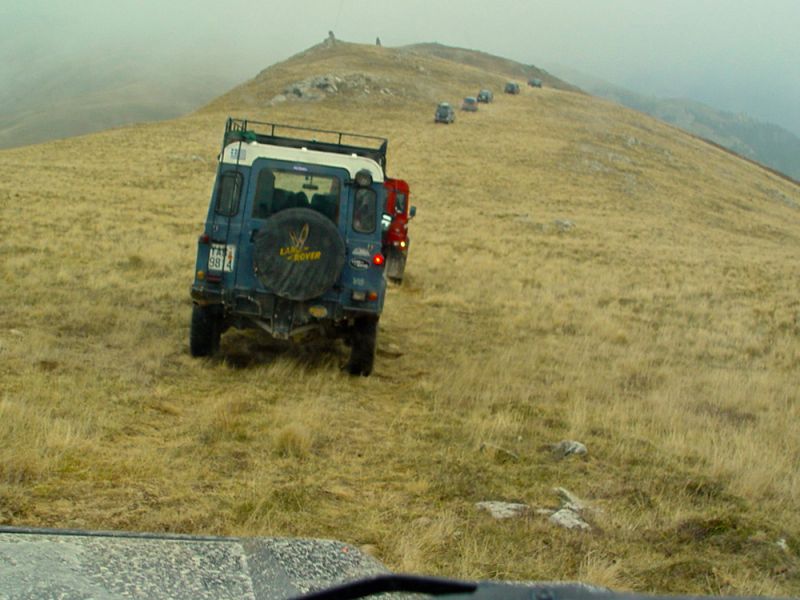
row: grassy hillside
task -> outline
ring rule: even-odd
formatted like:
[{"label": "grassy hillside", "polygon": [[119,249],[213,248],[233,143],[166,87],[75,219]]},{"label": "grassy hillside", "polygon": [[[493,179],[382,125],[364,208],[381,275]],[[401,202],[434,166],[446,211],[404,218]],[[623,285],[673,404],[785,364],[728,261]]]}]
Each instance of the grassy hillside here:
[{"label": "grassy hillside", "polygon": [[720,145],[740,155],[770,167],[800,181],[800,138],[783,128],[773,124],[762,122],[744,115],[718,110],[698,102],[674,98],[668,99],[642,95],[578,73],[571,73],[584,88],[593,94],[645,113]]},{"label": "grassy hillside", "polygon": [[[0,215],[7,226],[0,257],[0,523],[255,536],[328,536],[360,545],[393,569],[472,578],[571,579],[642,591],[800,595],[800,410],[799,189],[784,180],[643,115],[586,95],[547,88],[505,96],[448,126],[432,124],[434,103],[502,84],[510,74],[389,48],[337,44],[317,47],[273,67],[189,117],[0,152]],[[255,334],[226,333],[218,359],[194,360],[188,356],[189,284],[227,114],[388,136],[390,173],[409,180],[417,209],[406,283],[390,290],[381,324],[375,375],[354,379],[339,371],[348,354],[339,344],[287,347]],[[588,501],[591,532],[563,531],[535,512],[518,520],[496,521],[474,506],[481,500],[507,500],[554,509],[558,485]],[[358,83],[318,100],[276,99],[288,85],[322,74]],[[584,442],[590,454],[558,461],[548,447],[566,438]]]}]

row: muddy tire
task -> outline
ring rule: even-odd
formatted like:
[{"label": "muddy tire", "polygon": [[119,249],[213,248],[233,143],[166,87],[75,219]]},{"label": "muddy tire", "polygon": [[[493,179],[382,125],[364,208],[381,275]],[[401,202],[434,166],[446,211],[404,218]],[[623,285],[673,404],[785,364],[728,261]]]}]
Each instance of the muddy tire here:
[{"label": "muddy tire", "polygon": [[378,323],[378,317],[374,316],[357,318],[353,327],[350,338],[351,346],[351,356],[346,368],[351,375],[356,375],[369,376],[373,370],[376,346]]},{"label": "muddy tire", "polygon": [[205,306],[193,305],[190,329],[190,352],[193,357],[202,357],[211,356],[217,352],[219,348],[222,329],[222,315],[218,306]]},{"label": "muddy tire", "polygon": [[335,223],[324,215],[308,208],[291,208],[279,212],[268,219],[254,240],[254,264],[257,277],[266,288],[278,296],[290,300],[303,301],[319,297],[338,280],[345,263],[345,244]]}]

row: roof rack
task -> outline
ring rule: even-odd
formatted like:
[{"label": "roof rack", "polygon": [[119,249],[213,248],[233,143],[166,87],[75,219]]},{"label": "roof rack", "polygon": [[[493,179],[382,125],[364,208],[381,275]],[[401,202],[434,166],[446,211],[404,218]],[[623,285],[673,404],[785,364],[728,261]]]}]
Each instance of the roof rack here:
[{"label": "roof rack", "polygon": [[285,147],[298,148],[366,157],[376,161],[385,172],[386,168],[386,155],[388,142],[386,138],[328,130],[255,121],[229,117],[226,124],[223,146],[235,141],[254,142]]}]

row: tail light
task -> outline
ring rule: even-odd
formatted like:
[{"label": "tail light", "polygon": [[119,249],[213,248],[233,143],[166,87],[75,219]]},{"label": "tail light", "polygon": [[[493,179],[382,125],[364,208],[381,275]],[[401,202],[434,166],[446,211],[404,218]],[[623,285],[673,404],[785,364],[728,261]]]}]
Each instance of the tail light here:
[{"label": "tail light", "polygon": [[208,244],[210,241],[210,237],[206,232],[199,237],[198,242],[204,244]]},{"label": "tail light", "polygon": [[373,256],[372,261],[375,266],[382,266],[385,261],[385,257],[380,253],[378,253]]},{"label": "tail light", "polygon": [[374,291],[368,291],[354,290],[352,293],[352,299],[359,302],[370,301],[368,302],[373,302],[378,300],[378,293]]}]

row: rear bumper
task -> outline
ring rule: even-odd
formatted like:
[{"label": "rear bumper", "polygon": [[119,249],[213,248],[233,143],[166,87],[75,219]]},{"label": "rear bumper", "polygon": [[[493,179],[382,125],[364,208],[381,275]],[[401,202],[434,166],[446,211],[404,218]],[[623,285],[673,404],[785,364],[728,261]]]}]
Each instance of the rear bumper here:
[{"label": "rear bumper", "polygon": [[238,289],[221,291],[195,283],[191,289],[191,298],[197,305],[222,305],[225,310],[226,320],[235,327],[248,327],[251,322],[268,331],[277,337],[292,335],[294,331],[328,323],[338,325],[356,317],[367,315],[379,315],[382,310],[386,284],[383,280],[377,301],[359,301],[352,298],[350,291],[342,293],[340,299],[323,297],[306,301],[294,301],[281,298],[269,293]]}]

